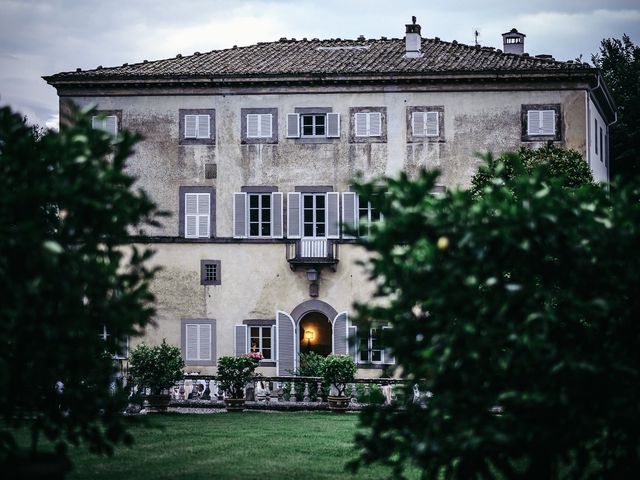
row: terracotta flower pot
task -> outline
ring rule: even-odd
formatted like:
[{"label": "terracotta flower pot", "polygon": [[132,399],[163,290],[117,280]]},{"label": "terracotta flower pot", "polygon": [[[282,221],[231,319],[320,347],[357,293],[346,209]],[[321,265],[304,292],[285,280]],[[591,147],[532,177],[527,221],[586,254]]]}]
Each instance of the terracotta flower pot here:
[{"label": "terracotta flower pot", "polygon": [[166,412],[170,399],[170,395],[166,394],[152,394],[146,396],[145,399],[146,400],[145,405],[149,412]]},{"label": "terracotta flower pot", "polygon": [[335,396],[329,395],[327,398],[330,410],[336,413],[343,413],[347,411],[351,398],[346,396]]},{"label": "terracotta flower pot", "polygon": [[225,398],[224,401],[227,412],[241,412],[244,410],[245,402],[245,398]]}]

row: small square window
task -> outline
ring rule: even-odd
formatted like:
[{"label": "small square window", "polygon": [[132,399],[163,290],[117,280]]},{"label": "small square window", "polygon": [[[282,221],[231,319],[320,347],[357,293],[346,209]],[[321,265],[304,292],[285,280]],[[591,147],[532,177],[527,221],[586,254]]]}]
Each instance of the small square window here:
[{"label": "small square window", "polygon": [[201,285],[221,285],[221,260],[201,260]]},{"label": "small square window", "polygon": [[560,104],[534,104],[530,105],[522,105],[521,110],[521,114],[522,142],[533,142],[560,141],[562,136],[561,133],[561,111]]},{"label": "small square window", "polygon": [[350,143],[387,143],[387,111],[386,107],[351,107],[349,110],[350,131],[349,138]]},{"label": "small square window", "polygon": [[215,145],[215,109],[179,109],[179,145]]},{"label": "small square window", "polygon": [[120,131],[121,127],[122,110],[96,110],[96,115],[92,116],[92,128],[104,131],[114,136]]},{"label": "small square window", "polygon": [[240,114],[240,124],[241,130],[240,134],[241,144],[277,144],[278,140],[278,112],[277,108],[242,108]]}]

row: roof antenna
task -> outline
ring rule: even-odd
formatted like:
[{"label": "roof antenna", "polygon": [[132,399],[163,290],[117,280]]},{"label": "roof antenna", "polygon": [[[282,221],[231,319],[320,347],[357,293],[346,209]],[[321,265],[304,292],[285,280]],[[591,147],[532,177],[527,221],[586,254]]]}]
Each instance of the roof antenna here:
[{"label": "roof antenna", "polygon": [[478,46],[478,38],[480,34],[478,30],[477,29],[474,31],[475,45]]}]

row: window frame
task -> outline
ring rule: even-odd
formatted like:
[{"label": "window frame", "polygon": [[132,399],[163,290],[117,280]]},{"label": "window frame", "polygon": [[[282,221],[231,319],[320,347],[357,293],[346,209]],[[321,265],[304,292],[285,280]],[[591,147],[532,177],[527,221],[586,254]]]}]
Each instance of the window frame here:
[{"label": "window frame", "polygon": [[[445,143],[445,122],[444,124],[445,109],[443,105],[433,105],[431,106],[410,106],[406,107],[406,139],[407,143]],[[414,114],[419,113],[432,113],[434,112],[438,114],[438,135],[425,135],[417,134],[414,130]]]},{"label": "window frame", "polygon": [[[380,212],[378,212],[378,219],[372,221],[372,215],[375,209],[373,209],[370,201],[367,202],[367,206],[363,207],[361,204],[361,199],[359,195],[356,195],[357,201],[357,224],[358,238],[366,238],[370,235],[371,227],[374,222],[380,222],[384,220],[384,215]],[[367,213],[366,223],[363,222],[363,218],[361,213],[364,209]],[[361,232],[364,223],[366,226],[366,233]]]},{"label": "window frame", "polygon": [[[350,143],[387,143],[387,106],[382,106],[378,107],[373,106],[369,107],[350,107],[349,112],[350,131],[349,136]],[[366,114],[367,122],[367,135],[363,136],[357,135],[356,128],[356,116]],[[380,135],[369,135],[370,131],[369,122],[370,122],[371,114],[380,114]]]},{"label": "window frame", "polygon": [[[273,221],[272,217],[273,205],[273,197],[272,192],[247,192],[247,238],[272,238],[272,231]],[[258,216],[257,222],[253,222],[252,219],[252,209],[257,210]],[[252,225],[254,225],[257,223],[258,233],[256,234],[252,234]],[[257,208],[252,207],[252,198],[257,198],[258,202]],[[263,203],[265,199],[265,197],[269,199],[269,204],[265,207]],[[264,220],[265,209],[268,211],[268,220]],[[268,234],[264,234],[263,229],[268,226]]]},{"label": "window frame", "polygon": [[[179,237],[190,240],[203,240],[215,237],[216,231],[216,201],[215,188],[207,186],[181,186],[179,189],[179,210],[178,219],[179,223],[178,228],[178,233]],[[209,194],[209,228],[208,235],[204,236],[187,236],[186,233],[186,194]]]},{"label": "window frame", "polygon": [[[115,136],[122,131],[122,110],[95,110],[92,116],[92,128],[104,131],[111,134]],[[116,121],[116,129],[115,133],[109,131],[102,127],[95,125],[95,122],[99,120],[105,122],[107,117],[115,117]],[[100,116],[104,116],[106,118],[99,119]]]},{"label": "window frame", "polygon": [[[341,134],[341,114],[335,113],[331,107],[296,107],[292,113],[287,114],[287,138],[292,139],[298,144],[313,144],[332,143],[340,138]],[[303,122],[303,117],[312,115],[319,116],[324,116],[324,123],[325,133],[322,135],[304,135]],[[297,116],[297,135],[290,134],[289,129],[289,116]],[[329,125],[330,124],[329,115],[335,116],[337,123],[337,131],[335,135],[330,132]]]},{"label": "window frame", "polygon": [[[216,122],[215,109],[208,109],[203,108],[199,109],[178,109],[179,120],[178,122],[179,134],[179,145],[215,145],[216,141]],[[209,137],[186,137],[186,117],[194,115],[198,117],[198,118],[209,115],[209,124],[208,129],[209,133]],[[196,133],[198,130],[198,124],[196,124]]]},{"label": "window frame", "polygon": [[[240,113],[240,132],[241,144],[278,144],[278,108],[241,108]],[[271,134],[268,136],[263,135],[255,137],[253,136],[249,136],[248,127],[248,115],[271,115]],[[260,116],[259,118],[259,125],[260,123]]]},{"label": "window frame", "polygon": [[[357,336],[358,340],[356,345],[358,346],[356,355],[358,364],[382,365],[386,364],[385,361],[384,347],[381,343],[381,336],[379,332],[374,336],[374,331],[382,330],[384,327],[372,328],[367,331],[367,337],[362,337],[358,332]],[[367,347],[365,358],[363,360],[363,353],[365,353],[362,347],[364,343],[366,343]],[[378,352],[380,360],[373,360],[374,352]],[[374,348],[374,341],[378,342],[377,345],[379,348]],[[366,342],[364,342],[365,338],[366,338]]]},{"label": "window frame", "polygon": [[[208,259],[200,261],[200,285],[221,285],[221,260],[213,260]],[[207,267],[214,266],[216,270],[216,275],[214,279],[207,279]]]},{"label": "window frame", "polygon": [[[268,362],[275,361],[274,354],[274,330],[273,325],[247,325],[248,330],[247,334],[248,342],[248,352],[260,352],[263,356],[263,360]],[[254,351],[252,342],[254,338],[253,333],[253,329],[257,329],[259,334],[257,338],[259,343]],[[270,347],[265,347],[263,346],[265,332],[268,332]],[[264,352],[265,348],[269,349],[271,355],[266,356]]]},{"label": "window frame", "polygon": [[[216,328],[216,320],[207,318],[181,318],[181,354],[186,366],[215,366],[217,357],[216,352],[216,343],[217,339]],[[200,343],[199,339],[200,333],[200,326],[205,325],[210,325],[210,336],[209,341],[210,359],[201,359],[199,354],[197,359],[189,359],[187,356],[187,325],[198,325],[198,337],[197,342],[199,351],[200,347]]]},{"label": "window frame", "polygon": [[[528,142],[562,141],[562,113],[561,104],[523,104],[521,107],[521,142]],[[540,111],[538,112],[550,111],[554,111],[554,133],[550,134],[534,134],[529,132],[529,113],[534,111]]]}]

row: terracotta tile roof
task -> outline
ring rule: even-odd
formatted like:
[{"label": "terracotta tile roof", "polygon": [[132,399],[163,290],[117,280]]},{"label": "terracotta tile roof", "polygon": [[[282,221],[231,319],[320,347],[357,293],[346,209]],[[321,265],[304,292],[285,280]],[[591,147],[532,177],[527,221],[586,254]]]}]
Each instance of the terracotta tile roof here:
[{"label": "terracotta tile roof", "polygon": [[422,39],[422,58],[405,58],[404,39],[365,39],[361,37],[357,40],[306,40],[284,39],[274,42],[266,42],[244,47],[238,47],[166,59],[83,71],[64,72],[44,78],[51,82],[70,80],[130,79],[173,78],[239,78],[282,76],[343,76],[404,74],[411,75],[436,75],[486,73],[517,73],[588,72],[595,69],[587,64],[556,61],[549,58],[538,58],[525,55],[506,54],[490,47],[475,47],[453,42],[445,42],[438,39]]}]

